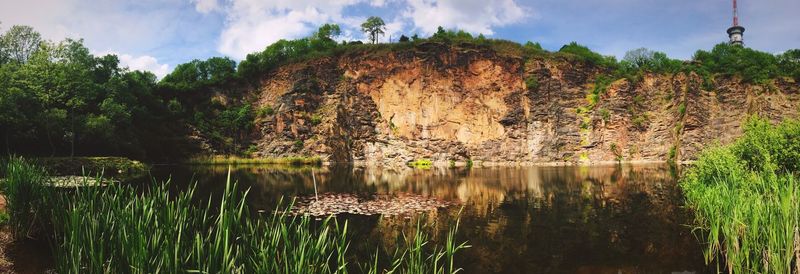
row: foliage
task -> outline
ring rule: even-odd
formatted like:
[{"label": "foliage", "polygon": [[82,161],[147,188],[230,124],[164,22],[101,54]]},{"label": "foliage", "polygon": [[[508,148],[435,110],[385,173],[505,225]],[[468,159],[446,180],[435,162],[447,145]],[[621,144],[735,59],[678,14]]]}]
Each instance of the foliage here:
[{"label": "foliage", "polygon": [[797,166],[800,149],[798,145],[800,130],[798,121],[788,120],[777,126],[758,118],[751,118],[745,124],[743,136],[733,144],[704,150],[696,163],[687,173],[681,183],[688,205],[695,210],[696,224],[707,242],[706,261],[710,262],[720,255],[725,260],[716,262],[733,273],[798,273],[797,264],[792,264],[798,255],[800,215],[800,185],[797,181]]},{"label": "foliage", "polygon": [[9,62],[13,62],[17,64],[21,64],[26,63],[39,47],[41,42],[42,42],[41,35],[30,26],[18,25],[14,25],[0,37],[0,44],[3,48],[0,48],[0,64],[4,64]]},{"label": "foliage", "polygon": [[[169,190],[173,187],[169,182],[155,183],[142,193],[130,185],[86,186],[67,192],[42,192],[35,196],[40,203],[31,203],[31,212],[39,212],[42,218],[38,224],[48,228],[39,234],[52,240],[56,271],[60,273],[332,273],[346,273],[359,269],[368,273],[454,273],[458,271],[453,264],[456,253],[469,246],[456,243],[454,237],[459,223],[450,229],[443,247],[434,245],[428,240],[430,236],[419,226],[413,235],[400,242],[389,264],[368,263],[353,261],[348,252],[351,243],[347,223],[340,224],[333,216],[313,223],[310,216],[291,216],[290,209],[280,204],[273,211],[263,215],[257,215],[247,207],[246,199],[250,191],[241,191],[229,174],[222,193],[200,203],[194,186],[176,193]],[[40,184],[29,178],[44,178],[46,174],[32,166],[26,166],[32,169],[24,173],[33,177],[14,176],[17,187],[30,188]],[[26,216],[11,214],[10,223],[20,222]],[[16,200],[19,193],[6,192],[10,200]],[[14,233],[25,232],[25,227],[14,226]],[[12,172],[21,172],[11,167]]]},{"label": "foliage", "polygon": [[610,151],[614,154],[615,158],[618,162],[623,160],[624,159],[621,151],[620,150],[620,149],[616,143],[611,143],[610,146]]},{"label": "foliage", "polygon": [[478,42],[478,40],[486,40],[485,38],[479,39],[474,38],[471,34],[462,30],[447,30],[440,26],[439,26],[437,30],[429,39],[431,41],[435,41],[451,43],[458,44],[456,43],[473,42]]},{"label": "foliage", "polygon": [[43,158],[38,158],[29,160],[33,163],[44,168],[49,174],[60,175],[87,175],[91,176],[102,175],[105,177],[112,177],[118,179],[125,179],[146,174],[149,168],[144,163],[122,157],[47,157]]},{"label": "foliage", "polygon": [[603,56],[600,54],[592,51],[587,47],[579,44],[575,42],[571,42],[570,44],[565,45],[560,48],[559,53],[565,53],[575,57],[582,61],[595,65],[612,68],[616,67],[616,59],[612,56]]},{"label": "foliage", "polygon": [[701,64],[699,70],[726,75],[738,75],[742,77],[744,81],[754,83],[761,83],[774,78],[780,74],[777,58],[771,54],[754,50],[749,48],[733,45],[726,43],[722,43],[717,45],[709,52],[701,50],[696,52],[693,59]]},{"label": "foliage", "polygon": [[324,24],[318,28],[318,30],[310,37],[320,40],[328,41],[333,41],[337,37],[341,35],[341,30],[339,25],[335,24]]},{"label": "foliage", "polygon": [[321,123],[322,121],[322,117],[318,114],[314,114],[313,116],[312,114],[310,121],[312,125],[317,125]]},{"label": "foliage", "polygon": [[668,58],[665,53],[653,51],[645,48],[641,48],[629,51],[628,51],[620,63],[623,68],[629,67],[633,69],[641,69],[658,73],[675,73],[681,70],[682,66],[682,61]]},{"label": "foliage", "polygon": [[315,36],[293,40],[286,40],[282,39],[266,47],[263,51],[249,54],[241,62],[238,67],[237,74],[240,78],[250,82],[256,81],[262,78],[263,74],[287,62],[331,54],[338,45],[331,37],[337,33],[338,25],[324,25],[316,32]]},{"label": "foliage", "polygon": [[169,91],[180,92],[188,92],[212,86],[222,86],[229,83],[234,78],[236,71],[236,62],[226,57],[213,57],[204,61],[198,60],[194,60],[188,63],[180,64],[169,74],[164,77],[159,83],[160,87]]},{"label": "foliage", "polygon": [[525,81],[526,87],[529,91],[533,91],[538,90],[539,86],[539,84],[538,80],[535,75],[530,75]]},{"label": "foliage", "polygon": [[611,114],[609,110],[605,108],[601,108],[599,111],[600,114],[603,121],[607,122],[610,121],[611,115]]},{"label": "foliage", "polygon": [[154,141],[163,137],[175,135],[170,114],[161,98],[155,94],[155,75],[148,72],[132,71],[120,66],[119,60],[115,55],[93,56],[80,40],[67,39],[60,42],[41,41],[38,34],[28,27],[20,27],[11,30],[3,35],[3,40],[14,40],[0,44],[4,47],[0,51],[13,53],[14,61],[0,65],[0,133],[7,153],[50,155],[82,155],[91,154],[128,155],[140,158],[169,154],[175,151],[164,147],[175,147],[164,141]]},{"label": "foliage", "polygon": [[257,114],[258,117],[264,117],[273,115],[275,112],[271,105],[267,105],[258,109]]},{"label": "foliage", "polygon": [[272,164],[295,165],[305,165],[318,166],[322,165],[322,159],[318,157],[310,157],[298,156],[278,158],[244,158],[233,156],[213,156],[211,157],[197,157],[189,159],[188,163],[192,164],[207,165],[256,164]]},{"label": "foliage", "polygon": [[778,64],[780,70],[783,75],[789,77],[794,77],[795,81],[800,82],[800,49],[793,49],[785,52],[777,56]]},{"label": "foliage", "polygon": [[427,169],[431,168],[432,164],[432,161],[427,159],[419,159],[408,163],[409,168],[410,167],[422,169]]},{"label": "foliage", "polygon": [[46,213],[42,210],[47,202],[46,198],[50,189],[47,185],[48,176],[45,170],[30,163],[19,157],[13,157],[7,162],[5,178],[2,185],[2,192],[5,197],[10,227],[14,238],[18,239],[35,237],[42,227]]},{"label": "foliage", "polygon": [[365,22],[361,24],[361,28],[363,32],[364,32],[370,37],[370,41],[375,45],[378,41],[378,36],[384,34],[385,29],[385,23],[382,18],[375,16],[370,16]]}]

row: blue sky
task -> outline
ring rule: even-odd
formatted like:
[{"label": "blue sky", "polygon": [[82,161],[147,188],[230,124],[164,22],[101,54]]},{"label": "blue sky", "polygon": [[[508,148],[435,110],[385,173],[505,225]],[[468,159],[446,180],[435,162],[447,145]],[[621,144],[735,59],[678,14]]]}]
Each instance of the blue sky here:
[{"label": "blue sky", "polygon": [[[388,30],[384,40],[404,34],[430,35],[440,25],[450,29],[461,29],[477,34],[521,42],[532,41],[540,42],[547,49],[556,50],[566,43],[576,41],[606,55],[623,56],[626,51],[641,47],[662,51],[675,58],[688,59],[698,49],[709,49],[715,44],[727,40],[726,30],[732,23],[731,0],[109,0],[99,1],[77,0],[0,0],[0,32],[16,24],[32,25],[48,39],[83,38],[87,46],[96,54],[115,53],[129,68],[149,70],[162,77],[178,64],[214,56],[228,56],[238,60],[248,53],[256,51],[281,38],[299,38],[307,35],[323,23],[337,23],[343,27],[344,35],[339,39],[356,40],[366,39],[357,26],[367,17],[373,15],[381,16],[387,22]],[[800,47],[800,31],[799,0],[739,0],[741,24],[746,27],[745,42],[750,47],[774,53]]]}]

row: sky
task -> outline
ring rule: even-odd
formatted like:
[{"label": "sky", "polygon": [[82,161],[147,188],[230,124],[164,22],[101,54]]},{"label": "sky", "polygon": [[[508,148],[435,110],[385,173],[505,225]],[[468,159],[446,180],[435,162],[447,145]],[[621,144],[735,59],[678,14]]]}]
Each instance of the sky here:
[{"label": "sky", "polygon": [[[337,40],[366,40],[359,26],[368,16],[381,16],[388,26],[382,41],[396,40],[401,34],[427,36],[435,32],[438,26],[519,42],[532,41],[541,43],[548,50],[558,50],[562,45],[575,41],[605,55],[623,57],[626,51],[642,47],[665,52],[672,58],[689,59],[697,49],[710,49],[716,44],[727,40],[726,29],[732,25],[732,0],[90,0],[0,0],[0,33],[15,25],[30,25],[47,39],[57,41],[67,38],[83,38],[86,46],[96,55],[117,54],[122,64],[132,69],[149,70],[162,78],[178,64],[216,56],[227,56],[239,61],[249,53],[262,50],[268,45],[280,39],[304,38],[324,23],[336,23],[342,27],[343,35]],[[773,53],[800,47],[800,0],[739,0],[740,24],[746,28],[745,42],[748,47]]]}]

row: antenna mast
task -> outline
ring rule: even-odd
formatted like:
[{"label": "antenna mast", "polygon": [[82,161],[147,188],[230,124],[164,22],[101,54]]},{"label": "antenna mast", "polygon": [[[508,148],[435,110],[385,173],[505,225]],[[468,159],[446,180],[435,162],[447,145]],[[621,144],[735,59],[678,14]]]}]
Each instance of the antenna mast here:
[{"label": "antenna mast", "polygon": [[745,28],[739,25],[738,11],[737,0],[733,0],[733,25],[727,30],[730,40],[730,44],[735,45],[743,45],[743,35]]}]

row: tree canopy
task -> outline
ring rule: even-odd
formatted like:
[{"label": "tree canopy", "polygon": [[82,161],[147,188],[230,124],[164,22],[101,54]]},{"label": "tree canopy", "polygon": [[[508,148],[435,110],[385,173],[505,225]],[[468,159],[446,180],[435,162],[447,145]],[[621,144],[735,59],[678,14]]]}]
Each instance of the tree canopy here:
[{"label": "tree canopy", "polygon": [[371,42],[374,44],[377,44],[379,35],[383,35],[385,30],[385,23],[382,18],[374,16],[370,16],[365,22],[361,24],[362,31],[366,33],[369,37]]}]

